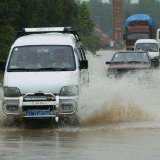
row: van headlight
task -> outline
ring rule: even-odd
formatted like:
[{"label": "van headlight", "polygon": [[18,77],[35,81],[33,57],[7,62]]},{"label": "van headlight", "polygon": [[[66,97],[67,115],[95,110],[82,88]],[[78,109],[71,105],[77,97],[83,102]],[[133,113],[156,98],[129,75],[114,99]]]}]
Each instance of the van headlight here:
[{"label": "van headlight", "polygon": [[108,69],[108,74],[113,74],[117,73],[117,69]]},{"label": "van headlight", "polygon": [[20,90],[16,87],[4,87],[4,97],[17,97],[21,96],[21,94]]},{"label": "van headlight", "polygon": [[79,87],[76,85],[72,85],[70,86],[66,86],[62,87],[61,91],[60,92],[60,96],[75,96],[79,95]]},{"label": "van headlight", "polygon": [[7,100],[3,102],[3,109],[6,114],[18,114],[19,106],[19,100]]},{"label": "van headlight", "polygon": [[73,112],[77,110],[77,103],[73,100],[60,100],[60,105],[59,109],[60,113],[69,113]]}]

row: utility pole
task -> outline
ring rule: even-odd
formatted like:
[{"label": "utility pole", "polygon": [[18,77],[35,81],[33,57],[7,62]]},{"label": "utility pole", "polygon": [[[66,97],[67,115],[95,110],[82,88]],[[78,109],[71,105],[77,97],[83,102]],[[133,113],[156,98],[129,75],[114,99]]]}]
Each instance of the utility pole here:
[{"label": "utility pole", "polygon": [[113,41],[117,44],[121,44],[121,43],[123,40],[123,13],[122,0],[112,0],[112,10],[113,14],[112,12],[113,16]]}]

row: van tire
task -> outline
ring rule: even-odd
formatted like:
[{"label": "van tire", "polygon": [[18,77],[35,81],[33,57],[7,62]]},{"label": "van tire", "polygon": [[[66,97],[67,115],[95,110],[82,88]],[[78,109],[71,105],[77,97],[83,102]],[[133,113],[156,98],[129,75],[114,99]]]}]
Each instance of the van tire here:
[{"label": "van tire", "polygon": [[60,117],[59,122],[59,126],[65,126],[76,127],[80,125],[78,116],[76,115],[71,115],[73,116],[68,116]]}]

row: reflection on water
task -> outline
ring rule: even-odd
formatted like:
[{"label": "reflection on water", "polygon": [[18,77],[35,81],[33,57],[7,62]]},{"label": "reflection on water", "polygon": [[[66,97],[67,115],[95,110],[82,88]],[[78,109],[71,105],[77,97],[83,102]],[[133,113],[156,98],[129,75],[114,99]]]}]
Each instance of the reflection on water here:
[{"label": "reflection on water", "polygon": [[128,130],[110,130],[106,129],[100,130],[87,130],[81,128],[73,129],[68,128],[56,129],[27,129],[10,129],[8,130],[3,129],[0,133],[0,153],[1,159],[15,159],[19,160],[24,159],[34,160],[45,159],[54,159],[59,160],[63,159],[67,160],[74,159],[79,160],[83,159],[90,160],[95,160],[99,159],[101,160],[105,159],[116,160],[124,160],[133,159],[140,160],[145,159],[143,160],[149,159],[158,160],[160,155],[159,148],[160,150],[160,144],[158,143],[160,140],[160,130],[155,129],[153,130],[146,129]]}]

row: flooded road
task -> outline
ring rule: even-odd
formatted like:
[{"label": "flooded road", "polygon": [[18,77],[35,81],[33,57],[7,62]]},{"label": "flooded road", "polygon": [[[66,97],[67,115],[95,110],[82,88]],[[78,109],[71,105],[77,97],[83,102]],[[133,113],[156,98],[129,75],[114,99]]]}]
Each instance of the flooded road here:
[{"label": "flooded road", "polygon": [[106,159],[115,160],[143,160],[159,160],[160,152],[159,153],[160,145],[160,129],[140,129],[118,130],[110,130],[106,129],[104,130],[72,129],[66,128],[68,129],[50,130],[16,130],[18,129],[1,130],[0,137],[0,159],[5,159],[10,160],[15,159],[19,160],[24,159],[31,160],[52,159],[56,159],[60,160],[63,159],[68,160],[72,159],[81,160],[98,160],[96,159],[102,160]]},{"label": "flooded road", "polygon": [[4,115],[1,110],[0,127],[0,160],[14,160],[12,159],[21,160],[36,160],[51,159],[62,160],[60,159],[69,160],[73,159],[76,160],[102,160],[106,159],[113,160],[159,160],[160,154],[160,76],[160,71],[158,70],[151,72],[149,78],[142,74],[131,77],[125,77],[119,80],[107,79],[106,76],[106,68],[105,61],[110,60],[114,52],[115,51],[100,51],[97,56],[88,56],[90,63],[89,65],[90,69],[90,84],[82,89],[82,93],[79,110],[79,116],[81,124],[79,127],[65,127],[55,128],[51,127],[43,128],[35,126],[36,127],[31,129],[23,126],[19,127],[11,126],[5,126],[4,124],[5,120]]}]

